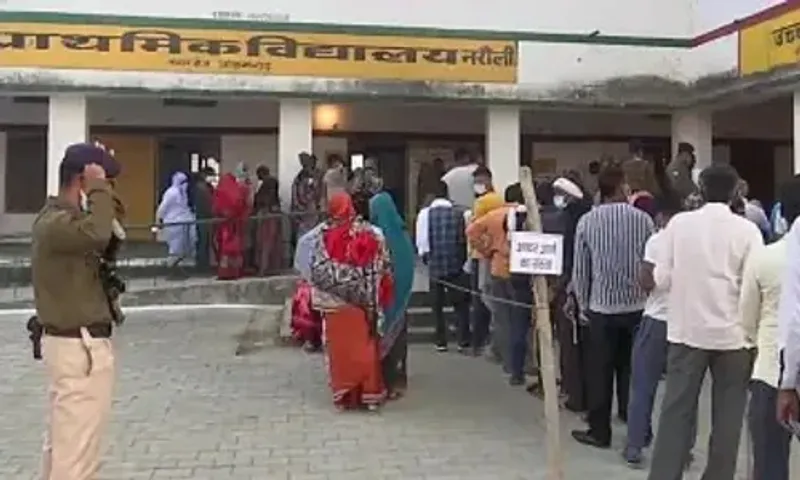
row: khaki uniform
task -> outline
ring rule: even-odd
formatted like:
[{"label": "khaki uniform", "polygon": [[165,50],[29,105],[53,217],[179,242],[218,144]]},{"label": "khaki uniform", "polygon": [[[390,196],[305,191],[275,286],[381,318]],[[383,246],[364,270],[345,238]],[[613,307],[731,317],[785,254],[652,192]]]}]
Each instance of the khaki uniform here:
[{"label": "khaki uniform", "polygon": [[49,379],[49,411],[42,466],[42,480],[92,480],[98,470],[101,451],[101,436],[106,426],[111,406],[114,381],[114,355],[110,337],[112,316],[99,276],[99,254],[108,244],[112,234],[112,222],[115,215],[114,202],[109,186],[103,180],[89,180],[87,190],[89,212],[85,213],[58,198],[50,198],[33,224],[32,272],[35,303],[40,323],[44,326],[43,355]]}]

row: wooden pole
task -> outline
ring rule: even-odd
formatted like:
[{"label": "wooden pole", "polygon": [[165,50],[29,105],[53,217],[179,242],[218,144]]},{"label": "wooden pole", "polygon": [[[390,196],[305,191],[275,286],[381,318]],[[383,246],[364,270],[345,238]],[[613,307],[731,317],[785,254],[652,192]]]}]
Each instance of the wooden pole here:
[{"label": "wooden pole", "polygon": [[[556,381],[551,319],[550,315],[548,286],[545,276],[537,275],[533,277],[532,287],[535,307],[532,312],[531,320],[539,339],[540,365],[545,408],[548,459],[548,480],[564,480],[563,461],[561,446],[558,394]],[[542,232],[541,219],[538,202],[533,184],[533,177],[530,167],[522,166],[519,174],[520,184],[525,201],[527,213],[527,231]]]}]

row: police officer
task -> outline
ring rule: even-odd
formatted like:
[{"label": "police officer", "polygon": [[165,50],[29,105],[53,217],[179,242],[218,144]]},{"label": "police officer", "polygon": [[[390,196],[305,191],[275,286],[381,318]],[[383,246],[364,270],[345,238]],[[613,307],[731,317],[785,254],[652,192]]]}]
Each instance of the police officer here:
[{"label": "police officer", "polygon": [[57,196],[49,198],[34,222],[33,231],[32,275],[36,310],[44,330],[43,355],[49,380],[49,415],[43,459],[43,480],[89,480],[94,478],[99,467],[101,439],[110,412],[115,373],[114,356],[111,340],[112,314],[99,277],[99,254],[108,244],[112,234],[112,222],[115,215],[113,194],[106,175],[118,173],[118,167],[112,156],[101,145],[84,143],[69,146],[59,167],[59,191]]}]

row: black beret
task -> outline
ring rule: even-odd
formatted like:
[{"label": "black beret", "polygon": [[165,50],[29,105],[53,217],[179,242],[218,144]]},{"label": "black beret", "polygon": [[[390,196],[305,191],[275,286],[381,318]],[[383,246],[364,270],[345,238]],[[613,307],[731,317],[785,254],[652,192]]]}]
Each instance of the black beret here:
[{"label": "black beret", "polygon": [[88,143],[80,143],[70,145],[65,152],[62,162],[70,170],[76,172],[81,172],[88,164],[98,164],[105,170],[107,178],[116,178],[120,173],[121,169],[119,164],[113,156],[105,149],[100,146]]}]

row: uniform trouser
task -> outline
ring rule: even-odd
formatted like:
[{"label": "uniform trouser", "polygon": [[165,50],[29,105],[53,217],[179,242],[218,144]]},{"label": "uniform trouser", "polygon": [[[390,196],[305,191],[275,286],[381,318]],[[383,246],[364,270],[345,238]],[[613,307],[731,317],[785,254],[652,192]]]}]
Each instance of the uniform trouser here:
[{"label": "uniform trouser", "polygon": [[42,462],[42,480],[91,480],[95,478],[101,455],[101,437],[106,427],[111,407],[115,372],[115,361],[111,340],[107,338],[93,338],[82,328],[82,338],[71,338],[48,336],[43,337],[43,355],[49,379],[48,420]]},{"label": "uniform trouser", "polygon": [[666,385],[648,480],[680,480],[683,476],[684,466],[688,463],[697,417],[698,401],[706,371],[710,369],[712,380],[712,430],[703,480],[734,480],[747,394],[747,388],[752,369],[753,352],[745,349],[725,351],[699,349],[675,343],[669,345]]}]

